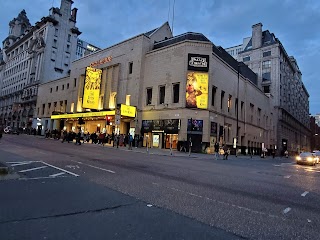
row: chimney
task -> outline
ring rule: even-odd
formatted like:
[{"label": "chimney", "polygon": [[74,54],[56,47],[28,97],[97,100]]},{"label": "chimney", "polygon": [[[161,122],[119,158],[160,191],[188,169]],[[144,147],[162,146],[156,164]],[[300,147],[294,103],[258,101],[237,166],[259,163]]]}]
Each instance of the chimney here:
[{"label": "chimney", "polygon": [[77,13],[78,9],[77,8],[73,8],[72,10],[71,17],[72,20],[76,21]]},{"label": "chimney", "polygon": [[262,23],[258,23],[252,26],[252,49],[260,48],[262,45],[262,25],[263,27]]}]

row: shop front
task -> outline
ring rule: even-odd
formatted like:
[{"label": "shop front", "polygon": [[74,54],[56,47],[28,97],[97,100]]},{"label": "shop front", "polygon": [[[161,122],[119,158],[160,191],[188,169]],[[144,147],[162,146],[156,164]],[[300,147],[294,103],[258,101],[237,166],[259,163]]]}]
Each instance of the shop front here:
[{"label": "shop front", "polygon": [[178,143],[178,135],[180,127],[180,120],[178,119],[166,119],[162,120],[142,120],[142,124],[141,133],[143,136],[144,141],[143,142],[143,146],[147,147],[147,143],[148,143],[148,147],[161,148],[170,149],[170,147],[173,149],[177,149]]}]

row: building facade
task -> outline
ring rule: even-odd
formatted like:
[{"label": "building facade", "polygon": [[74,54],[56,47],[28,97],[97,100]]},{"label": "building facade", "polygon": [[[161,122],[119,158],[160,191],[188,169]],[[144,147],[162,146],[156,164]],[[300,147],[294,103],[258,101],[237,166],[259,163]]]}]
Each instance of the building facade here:
[{"label": "building facade", "polygon": [[[217,47],[203,35],[198,33],[187,33],[173,37],[168,22],[160,27],[84,57],[72,63],[70,77],[40,85],[37,108],[37,116],[44,132],[46,128],[73,131],[102,132],[138,135],[142,137],[144,146],[179,149],[183,144],[192,142],[192,151],[203,152],[212,152],[214,143],[226,144],[235,153],[237,147],[238,151],[244,153],[259,153],[262,148],[273,149],[275,144],[274,140],[274,127],[270,102],[270,96],[266,96],[257,85],[257,76],[246,65],[239,63],[227,54],[224,49]],[[87,78],[91,71],[97,80],[93,81],[93,77]],[[61,89],[61,94],[56,94],[55,89]],[[107,124],[106,118],[110,119],[111,125]],[[243,70],[240,74],[238,65]],[[93,91],[88,95],[88,89]]]},{"label": "building facade", "polygon": [[76,57],[76,59],[82,58],[83,57],[87,55],[97,51],[101,49],[83,40],[79,39],[77,39]]},{"label": "building facade", "polygon": [[48,16],[43,18],[33,26],[30,23],[24,10],[15,18],[9,23],[9,36],[3,41],[2,58],[0,65],[1,82],[0,97],[0,125],[10,126],[16,128],[27,128],[36,127],[36,121],[34,121],[34,112],[36,105],[39,84],[70,75],[70,64],[76,57],[76,48],[78,36],[81,34],[76,26],[76,22],[77,8],[71,9],[73,2],[72,0],[61,0],[60,8],[50,8]]},{"label": "building facade", "polygon": [[[310,136],[309,103],[309,95],[302,81],[302,74],[294,57],[288,55],[280,41],[275,35],[267,30],[262,31],[262,24],[259,23],[252,26],[252,36],[249,38],[245,38],[241,48],[244,50],[232,55],[239,61],[243,61],[254,72],[258,75],[258,85],[263,91],[267,95],[271,97],[273,106],[273,116],[275,124],[275,129],[273,130],[276,134],[275,142],[281,153],[287,150],[290,152],[297,152],[310,150]],[[225,49],[231,54],[235,47]]]}]

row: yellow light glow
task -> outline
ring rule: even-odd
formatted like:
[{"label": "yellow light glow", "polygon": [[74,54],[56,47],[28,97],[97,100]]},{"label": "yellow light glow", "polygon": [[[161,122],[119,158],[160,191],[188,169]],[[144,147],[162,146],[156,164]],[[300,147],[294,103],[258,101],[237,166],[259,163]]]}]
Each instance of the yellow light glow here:
[{"label": "yellow light glow", "polygon": [[128,105],[121,104],[121,116],[134,117],[135,117],[136,113],[136,107],[132,106],[128,106]]},{"label": "yellow light glow", "polygon": [[100,97],[99,99],[102,71],[101,69],[96,69],[91,67],[87,67],[86,70],[86,74],[84,90],[83,99],[83,108],[96,109],[100,108],[99,107],[99,103]]}]

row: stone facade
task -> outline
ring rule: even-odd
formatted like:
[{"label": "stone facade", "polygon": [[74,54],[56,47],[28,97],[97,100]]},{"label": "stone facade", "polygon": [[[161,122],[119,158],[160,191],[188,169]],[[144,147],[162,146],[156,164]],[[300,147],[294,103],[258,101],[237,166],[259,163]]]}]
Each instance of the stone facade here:
[{"label": "stone facade", "polygon": [[36,122],[34,118],[34,111],[35,110],[39,84],[63,77],[68,76],[71,62],[75,59],[75,55],[77,38],[80,33],[76,26],[76,9],[71,10],[73,1],[69,0],[61,0],[60,8],[50,8],[48,16],[43,18],[33,26],[29,22],[24,10],[20,13],[18,17],[12,20],[9,25],[9,35],[3,42],[3,61],[0,68],[1,72],[0,107],[0,125],[9,125],[15,128],[36,128]]},{"label": "stone facade", "polygon": [[[290,152],[297,152],[310,150],[310,131],[309,108],[309,95],[302,81],[302,74],[294,57],[289,57],[280,41],[271,33],[267,30],[262,32],[262,23],[252,25],[252,35],[249,41],[245,40],[242,47],[243,51],[239,52],[235,57],[238,61],[242,61],[250,67],[258,76],[258,86],[263,90],[266,95],[271,96],[273,107],[276,137],[275,142],[281,153],[287,150]],[[234,47],[226,49],[229,53]]]},{"label": "stone facade", "polygon": [[[202,34],[188,33],[173,37],[169,25],[167,23],[152,31],[134,37],[110,47],[84,57],[72,63],[70,77],[40,85],[37,106],[37,116],[44,129],[60,129],[64,126],[67,131],[76,130],[80,127],[85,131],[105,131],[109,133],[115,131],[115,115],[112,111],[120,104],[135,106],[138,110],[135,118],[122,118],[119,127],[119,132],[125,134],[134,129],[134,133],[143,136],[143,143],[146,147],[147,142],[153,147],[166,148],[170,147],[177,148],[190,138],[193,143],[192,150],[212,152],[214,142],[219,141],[220,145],[225,144],[235,152],[233,148],[234,139],[238,137],[237,147],[242,153],[259,152],[263,146],[271,150],[274,145],[274,126],[273,122],[270,97],[265,95],[256,84],[256,75],[244,65],[245,71],[239,72],[238,62],[233,59],[225,58],[226,53],[222,48],[217,48]],[[91,110],[92,116],[97,112],[106,111],[111,116],[112,126],[106,126],[105,116],[84,118],[85,124],[79,126],[77,113],[86,113],[89,109],[82,108],[85,72],[88,65],[102,70],[101,88],[99,96],[99,106],[97,110]],[[203,108],[193,107],[186,108],[188,74],[198,73],[208,77],[207,85],[200,89],[203,93],[208,92],[207,100],[207,106]],[[206,71],[188,70],[190,54],[194,54],[196,59],[207,58]],[[63,117],[63,113],[74,113],[67,118]],[[202,126],[194,128],[194,121]],[[68,83],[70,88],[65,88]],[[64,84],[64,90],[60,90]]]}]

